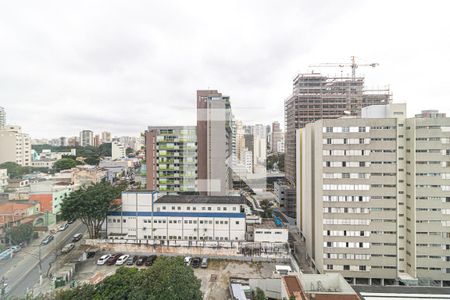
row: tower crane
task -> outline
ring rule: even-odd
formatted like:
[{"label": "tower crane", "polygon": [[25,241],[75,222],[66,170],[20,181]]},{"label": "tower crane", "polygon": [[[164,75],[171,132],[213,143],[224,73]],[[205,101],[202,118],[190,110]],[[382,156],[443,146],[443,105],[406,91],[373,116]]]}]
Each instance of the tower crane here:
[{"label": "tower crane", "polygon": [[338,67],[342,68],[346,67],[350,67],[352,71],[352,81],[355,81],[356,77],[356,69],[360,67],[371,67],[373,68],[379,65],[379,63],[360,64],[356,62],[356,58],[355,56],[351,56],[351,62],[349,63],[324,63],[316,65],[309,65],[309,67]]}]

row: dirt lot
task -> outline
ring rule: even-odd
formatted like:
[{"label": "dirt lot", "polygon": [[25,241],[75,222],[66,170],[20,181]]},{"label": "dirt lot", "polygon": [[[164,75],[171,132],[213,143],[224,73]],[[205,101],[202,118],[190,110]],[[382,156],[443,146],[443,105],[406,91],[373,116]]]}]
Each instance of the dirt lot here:
[{"label": "dirt lot", "polygon": [[209,264],[207,269],[194,269],[194,273],[201,281],[201,290],[204,295],[204,299],[209,300],[222,300],[230,298],[228,287],[230,277],[251,278],[271,278],[275,267],[275,263],[259,262],[253,263],[249,262],[229,261],[221,260],[210,260]]},{"label": "dirt lot", "polygon": [[[209,259],[208,268],[204,269],[200,268],[194,269],[194,273],[201,281],[201,290],[204,295],[204,299],[211,300],[222,300],[230,298],[228,287],[230,277],[247,278],[272,278],[275,267],[275,263],[267,262],[249,262]],[[117,266],[97,266],[95,263],[102,253],[98,253],[95,258],[85,261],[79,269],[75,277],[77,281],[96,283],[115,273]]]}]

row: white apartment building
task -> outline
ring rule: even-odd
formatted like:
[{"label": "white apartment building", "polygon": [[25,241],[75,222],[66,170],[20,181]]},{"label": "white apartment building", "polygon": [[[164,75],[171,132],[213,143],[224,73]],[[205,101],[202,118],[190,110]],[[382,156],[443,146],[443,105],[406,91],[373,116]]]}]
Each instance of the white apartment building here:
[{"label": "white apartment building", "polygon": [[0,169],[0,192],[4,192],[5,188],[8,184],[8,180],[7,169]]},{"label": "white apartment building", "polygon": [[111,136],[111,132],[107,132],[105,131],[101,133],[101,142],[104,143],[110,143],[112,141]]},{"label": "white apartment building", "polygon": [[84,147],[87,146],[93,146],[94,144],[94,139],[93,132],[90,130],[82,130],[80,133],[80,138],[79,136],[80,142],[80,146]]},{"label": "white apartment building", "polygon": [[450,285],[450,119],[441,114],[429,113],[406,119],[406,107],[403,103],[368,107],[363,109],[361,118],[348,118],[320,120],[297,131],[297,223],[306,241],[308,255],[319,272],[338,272],[355,283],[370,284],[431,284]]},{"label": "white apartment building", "polygon": [[0,107],[0,129],[2,129],[6,124],[6,112],[4,108],[2,107]]},{"label": "white apartment building", "polygon": [[159,240],[166,241],[176,240],[185,241],[240,241],[245,240],[246,224],[244,209],[246,205],[246,198],[239,196],[230,196],[166,195],[159,198],[157,192],[151,191],[128,191],[122,193],[122,210],[110,212],[107,217],[106,228],[108,238],[115,239]]},{"label": "white apartment building", "polygon": [[111,146],[111,159],[114,160],[121,159],[125,157],[126,157],[126,150],[124,145],[118,141],[112,141]]},{"label": "white apartment building", "polygon": [[31,143],[30,138],[28,134],[22,133],[20,126],[7,125],[0,130],[0,164],[6,162],[15,162],[22,166],[31,166]]}]

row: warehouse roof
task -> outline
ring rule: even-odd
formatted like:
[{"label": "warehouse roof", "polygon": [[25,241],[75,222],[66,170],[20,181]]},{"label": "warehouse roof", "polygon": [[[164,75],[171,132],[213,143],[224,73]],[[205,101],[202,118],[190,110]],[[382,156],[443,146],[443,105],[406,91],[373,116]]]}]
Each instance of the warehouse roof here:
[{"label": "warehouse roof", "polygon": [[155,203],[191,203],[193,204],[198,203],[221,204],[246,204],[246,198],[242,196],[213,196],[191,195],[165,195],[155,201]]}]

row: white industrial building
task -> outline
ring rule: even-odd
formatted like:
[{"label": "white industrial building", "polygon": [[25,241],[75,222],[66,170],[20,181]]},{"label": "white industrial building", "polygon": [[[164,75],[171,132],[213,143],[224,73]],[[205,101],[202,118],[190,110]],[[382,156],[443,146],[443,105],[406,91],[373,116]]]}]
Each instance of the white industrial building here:
[{"label": "white industrial building", "polygon": [[162,240],[189,240],[240,241],[245,240],[246,226],[246,217],[244,211],[246,204],[246,198],[239,196],[215,196],[181,195],[174,196],[166,195],[159,198],[157,192],[149,191],[128,191],[122,193],[122,210],[110,212],[107,217],[106,228],[108,238],[117,239]]}]

